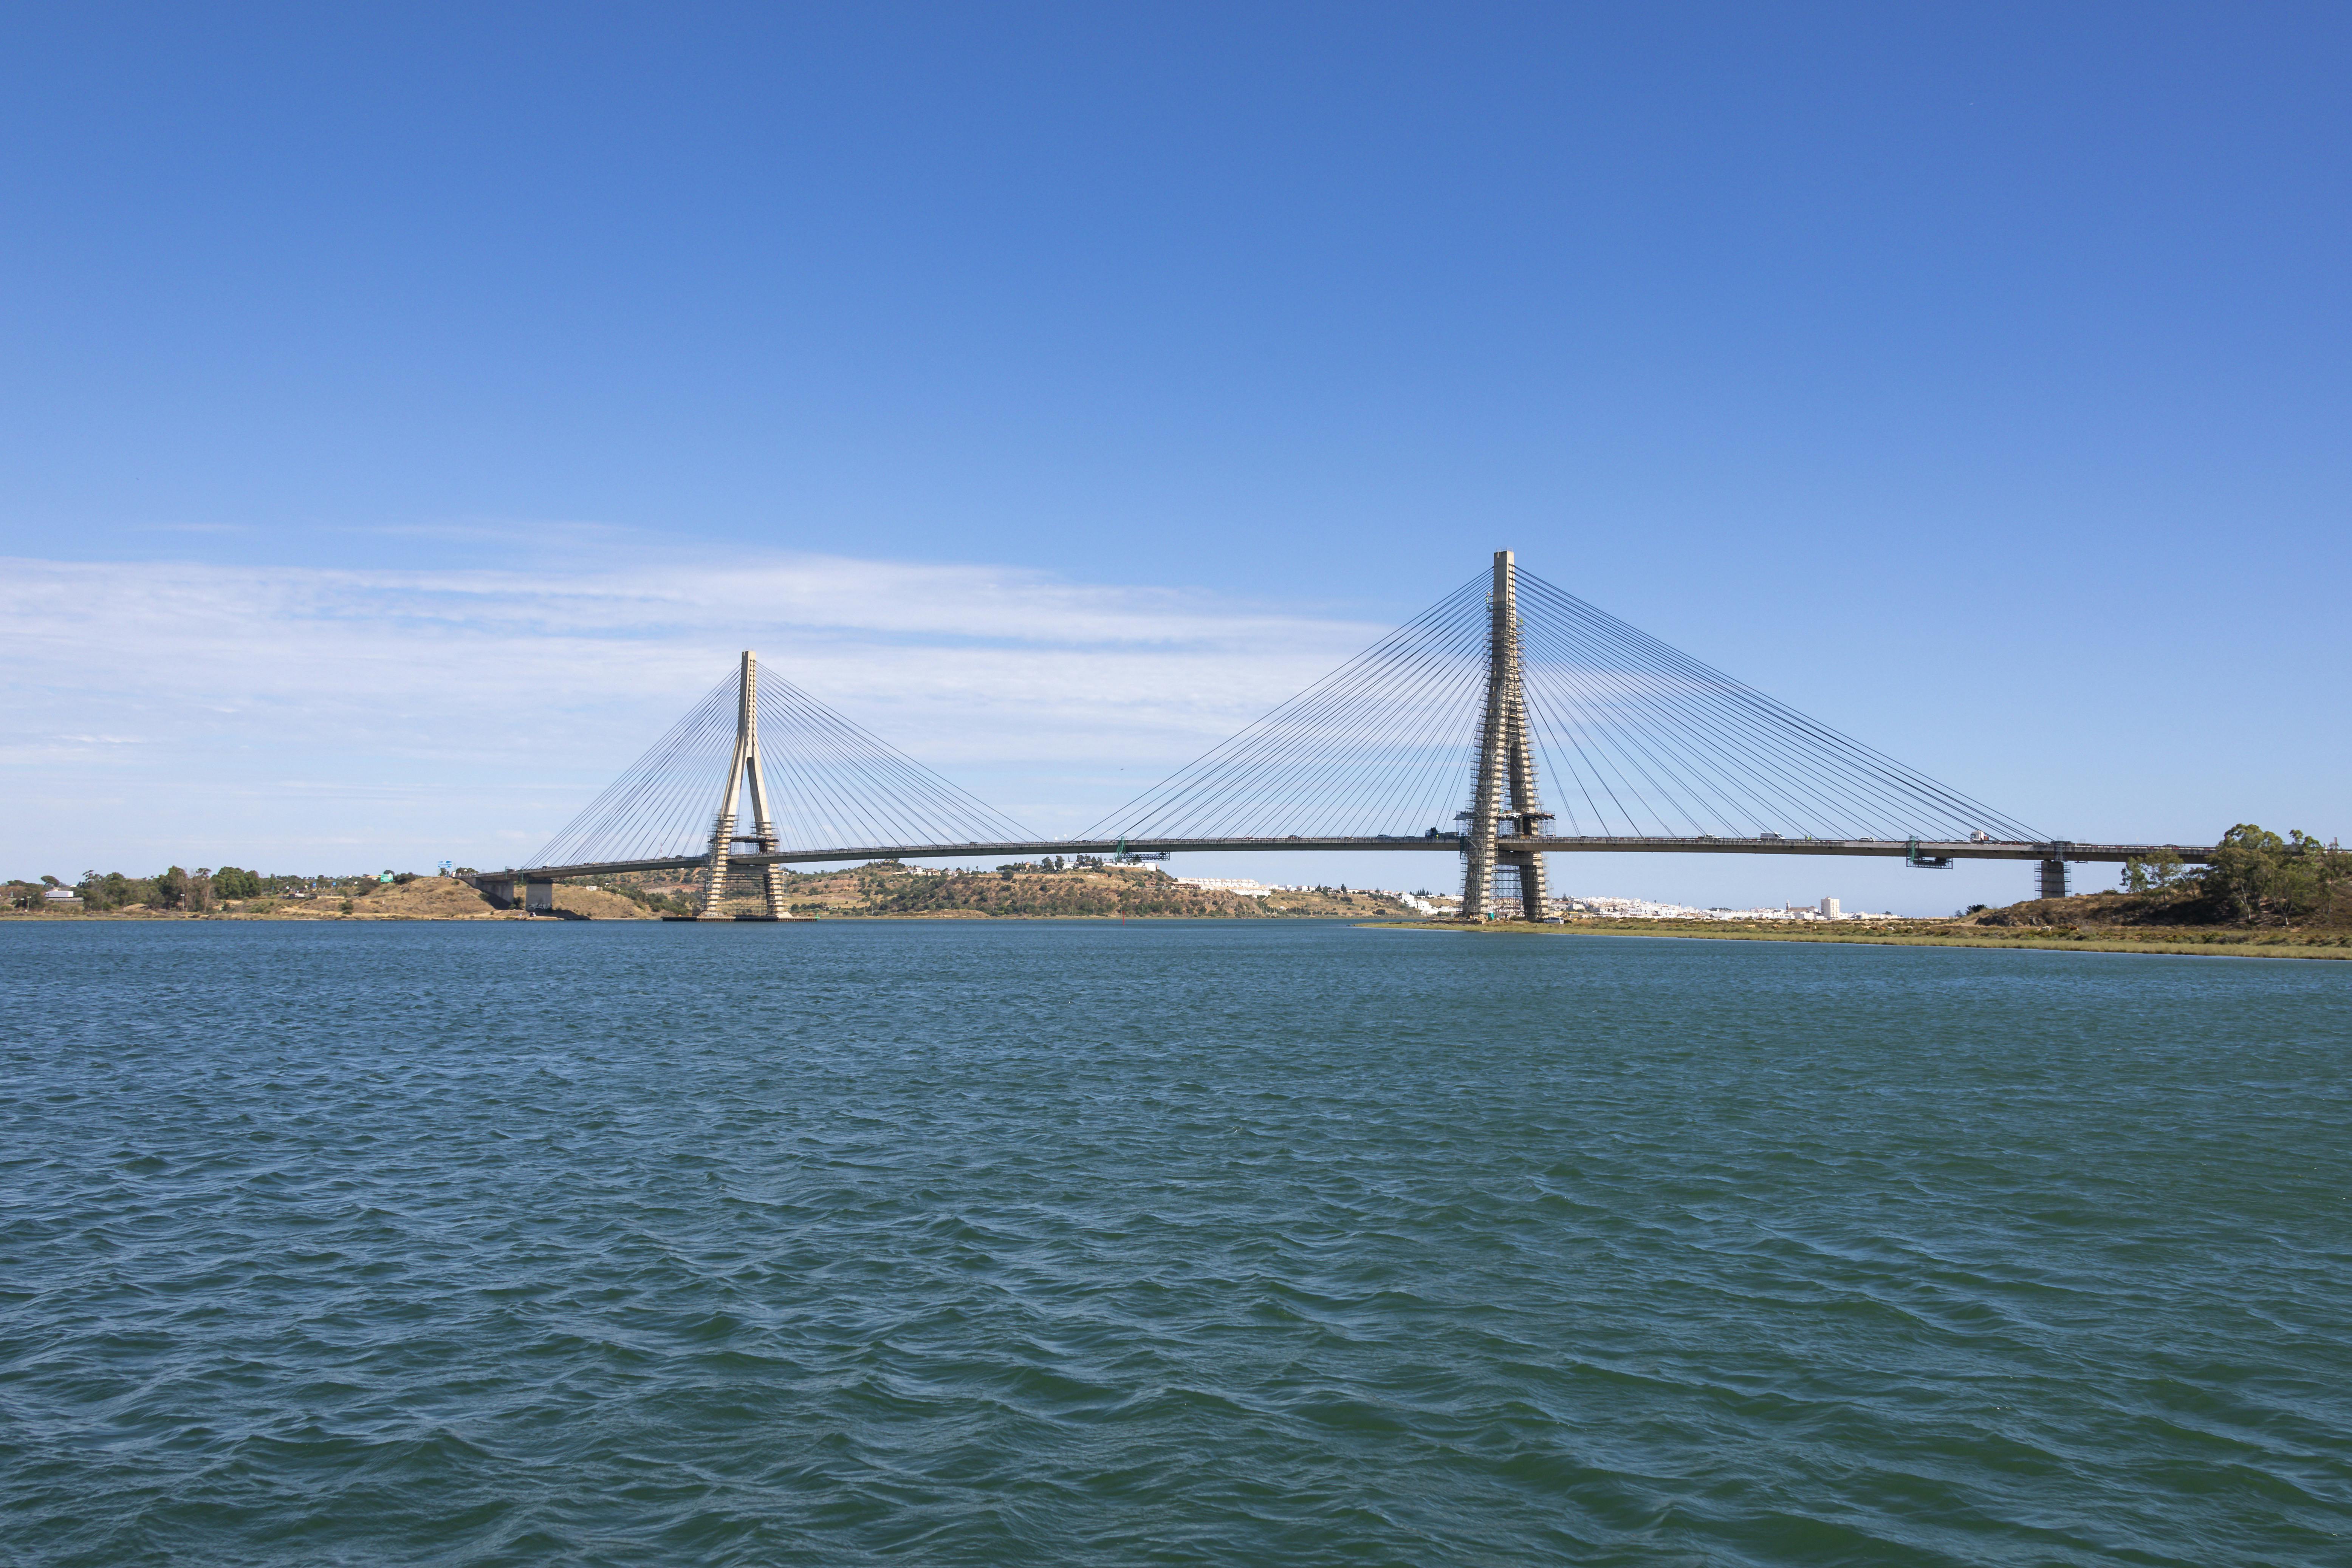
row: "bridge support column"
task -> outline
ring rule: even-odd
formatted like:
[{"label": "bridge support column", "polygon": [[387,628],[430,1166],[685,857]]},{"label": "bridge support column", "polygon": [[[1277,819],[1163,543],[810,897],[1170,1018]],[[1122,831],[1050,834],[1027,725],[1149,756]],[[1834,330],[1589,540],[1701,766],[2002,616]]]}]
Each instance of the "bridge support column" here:
[{"label": "bridge support column", "polygon": [[2063,859],[2053,858],[2041,861],[2039,867],[2037,897],[2043,900],[2061,899],[2069,896],[2067,863]]},{"label": "bridge support column", "polygon": [[555,911],[553,895],[555,884],[551,879],[526,879],[524,885],[524,908],[527,913],[534,915],[552,915]]},{"label": "bridge support column", "polygon": [[[701,919],[724,919],[718,908],[726,891],[733,843],[747,840],[762,853],[772,853],[781,846],[765,794],[758,737],[757,654],[747,649],[741,655],[736,741],[715,820],[700,913]],[[784,918],[782,869],[776,862],[762,862],[760,870],[762,909],[753,919],[780,920]],[[748,784],[752,808],[753,834],[736,834],[740,795]]]},{"label": "bridge support column", "polygon": [[[753,829],[752,841],[760,853],[774,853],[781,846],[767,799],[758,739],[757,658],[747,649],[743,657],[741,728],[743,731],[744,775],[752,805]],[[773,921],[784,919],[783,868],[773,860],[761,864],[760,879],[762,899],[761,918]]]},{"label": "bridge support column", "polygon": [[[731,808],[723,807],[716,819],[709,858],[705,869],[700,919],[720,919],[717,908],[724,895],[735,825],[735,815]],[[735,779],[730,773],[730,793]]]},{"label": "bridge support column", "polygon": [[[1486,700],[1479,738],[1479,760],[1465,838],[1465,869],[1462,917],[1470,921],[1512,917],[1539,921],[1548,912],[1544,855],[1527,842],[1540,836],[1551,815],[1541,810],[1524,699],[1519,625],[1516,602],[1516,570],[1513,553],[1504,550],[1494,556]],[[1514,870],[1518,887],[1517,908],[1506,908],[1497,898],[1495,874],[1499,867]]]},{"label": "bridge support column", "polygon": [[1515,869],[1519,891],[1519,918],[1532,921],[1544,920],[1548,912],[1548,894],[1544,859],[1541,853],[1519,849],[1502,849],[1497,856],[1498,865]]}]

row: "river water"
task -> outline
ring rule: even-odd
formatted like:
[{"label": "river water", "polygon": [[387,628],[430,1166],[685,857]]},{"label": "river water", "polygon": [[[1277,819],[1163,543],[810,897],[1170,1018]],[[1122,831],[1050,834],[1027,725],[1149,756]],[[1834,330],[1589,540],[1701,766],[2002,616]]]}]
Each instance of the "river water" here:
[{"label": "river water", "polygon": [[788,926],[57,922],[0,926],[7,1006],[0,1113],[0,1560],[31,1563],[1960,1564],[2352,1563],[2352,964],[1373,931],[1324,923],[844,922]]}]

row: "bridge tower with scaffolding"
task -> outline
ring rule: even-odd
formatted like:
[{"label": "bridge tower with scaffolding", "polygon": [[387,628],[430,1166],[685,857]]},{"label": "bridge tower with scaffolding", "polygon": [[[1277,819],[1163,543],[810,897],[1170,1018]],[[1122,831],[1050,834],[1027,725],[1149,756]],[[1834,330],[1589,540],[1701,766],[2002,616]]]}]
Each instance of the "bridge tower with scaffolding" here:
[{"label": "bridge tower with scaffolding", "polygon": [[[759,741],[758,660],[755,651],[746,649],[740,654],[734,747],[718,803],[703,879],[699,919],[730,919],[718,910],[727,890],[731,860],[736,844],[751,844],[756,854],[766,856],[777,853],[781,841],[770,805]],[[754,862],[762,901],[761,912],[749,918],[772,921],[785,919],[782,867],[772,859]],[[748,792],[751,809],[752,833],[737,834],[742,796]]]},{"label": "bridge tower with scaffolding", "polygon": [[1481,921],[1515,912],[1523,920],[1540,921],[1548,910],[1544,855],[1528,842],[1540,837],[1553,815],[1542,809],[1523,680],[1523,651],[1517,597],[1517,567],[1512,551],[1493,554],[1485,703],[1480,727],[1472,806],[1456,816],[1464,822],[1462,919]]}]

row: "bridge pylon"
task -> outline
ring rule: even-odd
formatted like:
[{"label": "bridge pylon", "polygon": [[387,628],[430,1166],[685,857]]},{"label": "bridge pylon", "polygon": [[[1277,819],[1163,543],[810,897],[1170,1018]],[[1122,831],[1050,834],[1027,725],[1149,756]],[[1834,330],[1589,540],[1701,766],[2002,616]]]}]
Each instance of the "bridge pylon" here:
[{"label": "bridge pylon", "polygon": [[[757,656],[747,649],[740,656],[736,734],[732,753],[716,812],[707,863],[699,919],[732,919],[719,912],[719,905],[725,893],[731,853],[737,843],[751,843],[759,853],[772,854],[781,842],[771,811],[761,767],[758,731]],[[781,920],[785,918],[782,866],[772,860],[758,863],[764,909],[755,919]],[[749,787],[753,831],[747,836],[736,833],[742,794]]]},{"label": "bridge pylon", "polygon": [[[1548,910],[1543,852],[1528,842],[1541,837],[1553,815],[1541,809],[1535,754],[1527,712],[1515,558],[1509,550],[1494,554],[1485,706],[1479,733],[1479,756],[1471,807],[1465,813],[1463,919],[1482,921],[1516,913],[1524,920],[1540,921]],[[1517,911],[1510,910],[1496,888],[1496,871],[1510,871],[1517,885]]]}]

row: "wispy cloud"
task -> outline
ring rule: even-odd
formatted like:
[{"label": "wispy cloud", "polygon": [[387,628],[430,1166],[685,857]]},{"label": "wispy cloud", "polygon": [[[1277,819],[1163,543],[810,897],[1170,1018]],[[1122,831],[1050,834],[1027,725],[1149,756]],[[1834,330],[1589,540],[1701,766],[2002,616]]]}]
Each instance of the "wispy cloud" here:
[{"label": "wispy cloud", "polygon": [[1196,593],[1081,584],[1024,569],[803,557],[633,564],[600,557],[576,571],[383,571],[19,560],[0,562],[0,672],[11,710],[0,785],[38,836],[77,843],[136,820],[186,833],[209,811],[320,844],[349,840],[354,792],[407,802],[398,816],[430,819],[440,840],[465,830],[526,838],[551,829],[717,679],[743,646],[758,647],[764,666],[1020,816],[1066,821],[1102,809],[1304,686],[1386,629],[1370,624],[1292,616]]}]

